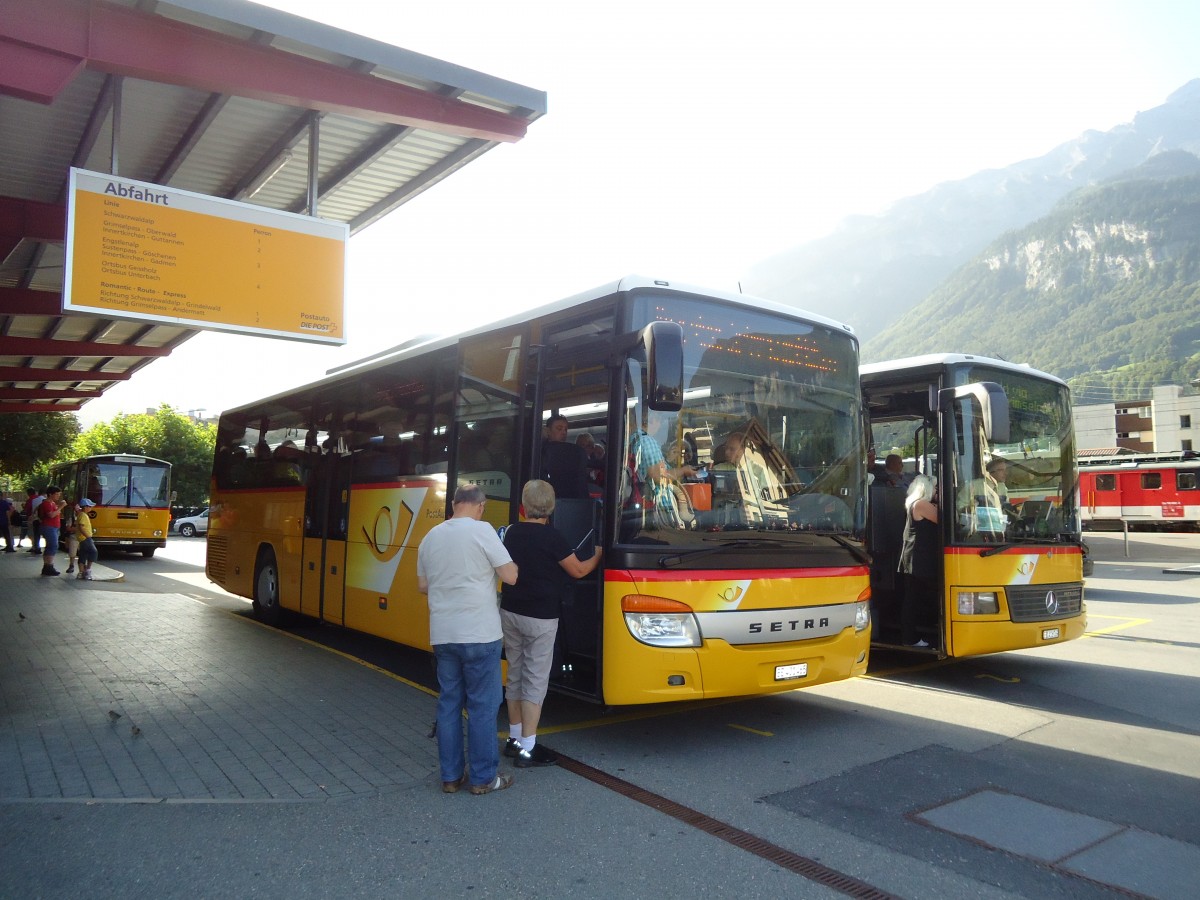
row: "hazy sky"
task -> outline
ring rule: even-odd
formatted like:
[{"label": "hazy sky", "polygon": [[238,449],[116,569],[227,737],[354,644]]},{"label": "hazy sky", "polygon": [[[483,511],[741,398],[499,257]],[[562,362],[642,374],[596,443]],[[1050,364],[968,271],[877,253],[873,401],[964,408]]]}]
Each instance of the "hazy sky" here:
[{"label": "hazy sky", "polygon": [[734,290],[749,267],[776,252],[830,232],[846,215],[874,213],[936,184],[1043,154],[1088,129],[1107,130],[1162,102],[1199,72],[1200,5],[1191,0],[1108,2],[852,2],[587,0],[463,0],[441,4],[386,4],[371,0],[272,0],[268,5],[548,92],[549,111],[517,144],[500,146],[351,239],[348,252],[347,345],[339,349],[234,335],[202,334],[81,410],[84,425],[162,404],[215,413],[323,376],[326,370],[429,332],[452,333],[634,273]]}]

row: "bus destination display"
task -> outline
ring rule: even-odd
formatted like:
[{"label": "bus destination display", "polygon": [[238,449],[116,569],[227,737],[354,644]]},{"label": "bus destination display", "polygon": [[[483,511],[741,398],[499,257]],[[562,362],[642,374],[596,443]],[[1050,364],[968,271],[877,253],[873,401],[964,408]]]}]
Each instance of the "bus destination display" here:
[{"label": "bus destination display", "polygon": [[349,228],[343,224],[73,168],[71,172],[63,309],[117,317],[334,344],[344,344],[345,247]]}]

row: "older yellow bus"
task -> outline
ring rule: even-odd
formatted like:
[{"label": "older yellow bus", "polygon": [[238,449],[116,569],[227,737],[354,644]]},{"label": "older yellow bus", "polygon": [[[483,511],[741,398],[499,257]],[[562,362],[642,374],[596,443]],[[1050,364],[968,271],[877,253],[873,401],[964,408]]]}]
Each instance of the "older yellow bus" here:
[{"label": "older yellow bus", "polygon": [[170,523],[171,481],[172,463],[136,454],[109,454],[88,457],[56,465],[52,470],[52,481],[63,488],[63,497],[72,502],[88,497],[96,504],[88,513],[93,521],[95,544],[100,548],[112,548],[138,552],[150,558],[157,549],[165,546]]},{"label": "older yellow bus", "polygon": [[[940,354],[863,365],[861,379],[876,455],[899,455],[906,470],[897,486],[881,475],[869,487],[875,643],[957,657],[1048,645],[1080,637],[1086,628],[1082,570],[1083,559],[1073,421],[1068,385],[1056,377],[1022,365],[962,354]],[[922,607],[897,570],[906,519],[906,486],[917,473],[935,477],[941,570],[936,599]],[[906,641],[901,633],[906,602],[916,625],[915,641]]]},{"label": "older yellow bus", "polygon": [[[661,281],[629,278],[474,331],[397,350],[339,371],[320,381],[222,414],[213,467],[207,573],[226,590],[251,598],[260,617],[276,623],[286,610],[428,649],[428,612],[415,584],[416,549],[427,530],[445,518],[454,485],[477,482],[490,497],[485,517],[499,529],[518,519],[521,485],[531,477],[548,476],[560,495],[552,522],[575,546],[603,545],[603,567],[576,583],[564,600],[555,688],[611,705],[758,694],[835,681],[865,671],[869,642],[868,561],[858,537],[864,510],[864,448],[855,338],[846,326],[764,301]],[[544,425],[560,413],[568,419],[566,443],[544,440]]]}]

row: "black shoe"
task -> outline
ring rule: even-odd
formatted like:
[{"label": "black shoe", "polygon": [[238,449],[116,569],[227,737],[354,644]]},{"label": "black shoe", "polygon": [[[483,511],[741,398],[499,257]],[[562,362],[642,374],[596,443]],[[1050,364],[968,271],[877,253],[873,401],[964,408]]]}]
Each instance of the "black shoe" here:
[{"label": "black shoe", "polygon": [[514,759],[518,757],[521,751],[521,746],[519,740],[509,737],[503,751],[503,755],[508,758]]},{"label": "black shoe", "polygon": [[41,571],[42,576],[58,576],[61,574],[58,570],[51,568],[45,568]]},{"label": "black shoe", "polygon": [[544,767],[556,765],[558,761],[558,755],[539,744],[535,744],[532,751],[521,750],[515,758],[513,763],[516,768]]}]

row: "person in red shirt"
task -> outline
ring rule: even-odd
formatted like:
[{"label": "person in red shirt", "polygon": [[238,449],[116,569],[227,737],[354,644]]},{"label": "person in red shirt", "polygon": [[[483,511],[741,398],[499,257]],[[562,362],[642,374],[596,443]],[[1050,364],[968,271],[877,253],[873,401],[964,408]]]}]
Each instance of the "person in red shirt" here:
[{"label": "person in red shirt", "polygon": [[61,488],[56,485],[46,487],[44,500],[37,506],[35,514],[38,519],[43,545],[43,576],[56,576],[61,573],[54,568],[54,561],[58,548],[61,523],[61,511],[66,504],[61,499]]}]

